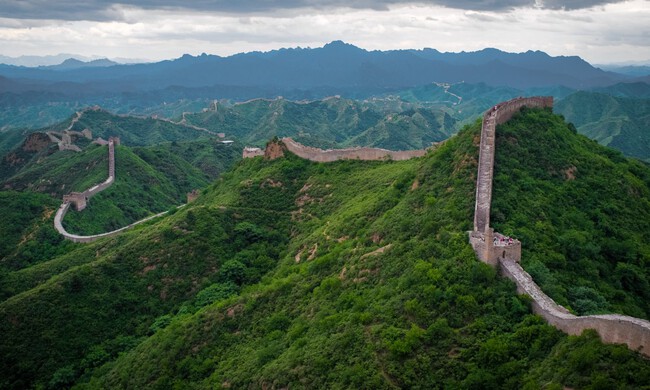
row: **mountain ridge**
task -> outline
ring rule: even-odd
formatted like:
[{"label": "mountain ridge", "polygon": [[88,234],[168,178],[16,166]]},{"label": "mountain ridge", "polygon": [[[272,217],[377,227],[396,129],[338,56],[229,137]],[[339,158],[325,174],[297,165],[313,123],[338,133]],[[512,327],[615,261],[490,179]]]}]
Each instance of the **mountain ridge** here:
[{"label": "mountain ridge", "polygon": [[[155,80],[163,87],[172,85],[169,80],[182,80],[183,86],[201,86],[224,83],[231,85],[281,85],[285,87],[306,87],[331,86],[340,87],[353,81],[368,86],[368,82],[354,75],[367,64],[389,76],[381,83],[378,79],[373,82],[384,86],[397,85],[401,87],[412,86],[433,81],[455,82],[471,78],[480,65],[486,66],[491,61],[499,61],[526,74],[526,78],[515,83],[509,80],[506,72],[488,66],[492,73],[492,78],[479,80],[496,85],[506,85],[522,87],[562,84],[572,87],[585,87],[608,84],[623,80],[625,76],[597,69],[577,57],[551,57],[542,52],[507,53],[497,50],[485,50],[469,53],[452,54],[428,51],[406,50],[368,51],[340,41],[333,41],[320,48],[308,49],[296,49],[241,53],[226,57],[210,55],[185,55],[179,58],[150,64],[122,65],[99,68],[84,68],[74,71],[56,72],[52,70],[20,68],[4,65],[0,66],[0,74],[7,77],[62,81],[96,82],[100,80],[133,80],[137,77],[144,80]],[[338,76],[323,74],[317,79],[306,71],[315,69],[330,71],[336,69]],[[402,72],[405,66],[421,66],[422,72],[410,72],[407,78]],[[537,72],[550,71],[548,76],[536,77],[532,70]],[[147,82],[139,81],[138,88],[149,88]],[[390,67],[398,65],[397,72]],[[192,69],[191,75],[183,72]],[[325,68],[320,64],[329,64]]]}]

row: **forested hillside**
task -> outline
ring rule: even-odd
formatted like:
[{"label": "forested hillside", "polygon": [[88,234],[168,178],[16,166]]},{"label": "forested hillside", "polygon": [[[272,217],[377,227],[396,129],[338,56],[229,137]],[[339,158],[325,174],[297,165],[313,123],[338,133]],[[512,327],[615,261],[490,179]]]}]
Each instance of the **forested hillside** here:
[{"label": "forested hillside", "polygon": [[387,148],[392,150],[421,149],[431,146],[431,143],[444,140],[456,131],[456,120],[443,111],[431,108],[393,107],[382,101],[360,101],[334,97],[328,99],[306,102],[295,102],[280,98],[271,100],[258,99],[231,106],[219,105],[208,111],[184,116],[188,123],[207,128],[213,131],[223,132],[246,143],[261,146],[274,136],[289,137],[307,145],[321,147],[370,146]]},{"label": "forested hillside", "polygon": [[[476,122],[422,158],[399,162],[344,161],[327,164],[312,163],[289,154],[274,161],[246,159],[203,191],[197,200],[179,211],[116,237],[81,246],[37,266],[5,274],[3,284],[11,294],[0,305],[0,388],[171,388],[178,386],[201,388],[294,387],[345,388],[583,388],[650,387],[650,362],[622,346],[602,345],[594,333],[569,338],[530,313],[529,299],[517,295],[513,284],[477,260],[466,238],[472,219],[480,126]],[[650,169],[577,135],[558,117],[539,110],[530,110],[501,129],[496,170],[494,219],[499,229],[522,239],[533,277],[535,249],[571,270],[586,269],[594,285],[579,284],[600,294],[605,303],[601,308],[644,313],[645,273],[632,274],[649,261],[644,242],[649,227],[632,216],[647,216]],[[623,265],[623,277],[604,275],[608,254],[592,247],[603,246],[600,229],[619,229],[637,250],[632,258],[615,258]],[[572,293],[575,276],[548,265],[554,288],[567,290],[567,304],[580,312],[582,295]],[[602,224],[582,220],[593,216],[564,198],[564,193],[595,205]],[[626,203],[610,189],[612,176],[631,197]],[[545,204],[535,196],[542,191],[559,195]],[[550,146],[557,155],[557,164],[545,158]],[[517,198],[505,198],[508,185]]]},{"label": "forested hillside", "polygon": [[600,143],[622,151],[626,155],[638,158],[650,162],[650,98],[629,98],[612,96],[599,93],[585,92],[577,92],[556,103],[556,111],[564,116],[569,121],[574,123],[580,133],[596,140]]}]

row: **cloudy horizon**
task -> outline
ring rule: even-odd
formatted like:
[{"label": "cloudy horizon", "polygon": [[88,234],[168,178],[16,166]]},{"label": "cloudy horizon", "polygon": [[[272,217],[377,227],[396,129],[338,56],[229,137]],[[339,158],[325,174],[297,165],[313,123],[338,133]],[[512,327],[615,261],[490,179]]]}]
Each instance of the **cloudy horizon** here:
[{"label": "cloudy horizon", "polygon": [[104,0],[91,0],[81,4],[68,0],[47,3],[42,0],[10,0],[0,4],[0,55],[15,57],[26,55],[42,56],[69,53],[90,58],[101,57],[155,61],[177,58],[184,54],[198,55],[204,53],[226,56],[243,52],[299,47],[318,47],[335,40],[341,40],[367,50],[415,49],[432,48],[444,52],[475,51],[490,47],[510,52],[540,50],[554,56],[579,56],[593,64],[636,62],[650,62],[650,1],[565,0],[438,0],[420,1],[398,0],[307,0],[243,1],[206,0],[190,3],[177,0],[108,2]]}]

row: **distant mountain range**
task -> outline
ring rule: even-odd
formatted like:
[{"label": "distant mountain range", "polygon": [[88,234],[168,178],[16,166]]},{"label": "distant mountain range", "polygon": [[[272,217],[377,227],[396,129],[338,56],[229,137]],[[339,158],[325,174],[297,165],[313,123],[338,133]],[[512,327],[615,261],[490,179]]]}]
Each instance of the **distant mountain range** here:
[{"label": "distant mountain range", "polygon": [[[479,84],[509,92],[507,98],[521,94],[551,94],[558,98],[568,95],[567,91],[600,89],[619,84],[617,96],[629,94],[642,83],[650,84],[650,75],[638,77],[605,71],[591,65],[578,57],[553,57],[537,50],[518,54],[489,49],[474,52],[442,53],[434,49],[381,51],[368,51],[340,41],[334,41],[320,48],[281,49],[267,52],[252,52],[223,57],[203,54],[199,56],[186,55],[174,60],[126,65],[105,59],[61,59],[54,65],[31,67],[0,64],[0,131],[12,128],[45,126],[58,122],[84,107],[98,105],[118,113],[145,115],[157,114],[169,117],[205,107],[210,100],[223,99],[241,102],[256,98],[275,98],[279,96],[292,100],[317,100],[336,95],[353,99],[364,99],[427,86],[433,83],[466,85]],[[499,101],[489,98],[488,106]]]},{"label": "distant mountain range", "polygon": [[593,92],[579,91],[558,102],[553,110],[563,115],[569,121],[575,124],[579,132],[600,143],[617,149],[628,155],[650,162],[650,106],[650,99],[619,97]]},{"label": "distant mountain range", "polygon": [[[198,56],[185,55],[177,59],[146,64],[103,66],[62,66],[31,68],[0,64],[0,76],[13,79],[20,84],[39,84],[41,89],[58,91],[64,94],[85,92],[130,92],[162,89],[174,86],[197,88],[220,86],[271,89],[280,93],[294,89],[305,90],[332,89],[339,92],[345,92],[352,88],[358,91],[385,89],[401,89],[433,82],[484,82],[489,85],[521,88],[554,86],[559,85],[579,89],[610,85],[633,77],[595,68],[579,57],[553,57],[543,52],[508,53],[495,49],[485,49],[477,52],[443,53],[433,49],[413,50],[368,51],[340,41],[334,41],[320,48],[307,48],[283,49],[266,52],[252,52],[223,57],[205,54]],[[13,87],[3,91],[19,91],[20,87]]]},{"label": "distant mountain range", "polygon": [[[66,61],[71,59],[87,63],[106,59],[98,56],[85,56],[76,54],[64,53],[59,53],[61,54],[40,56],[34,55],[26,55],[15,57],[0,55],[0,64],[13,65],[18,66],[31,67],[54,66],[59,65]],[[147,62],[149,61],[143,59],[123,58],[113,58],[112,62],[123,64],[127,64]]]}]

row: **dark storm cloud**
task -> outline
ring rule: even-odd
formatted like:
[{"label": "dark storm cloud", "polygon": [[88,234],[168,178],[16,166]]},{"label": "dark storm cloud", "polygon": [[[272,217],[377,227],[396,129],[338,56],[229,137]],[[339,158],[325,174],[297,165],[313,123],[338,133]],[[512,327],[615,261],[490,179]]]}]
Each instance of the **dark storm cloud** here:
[{"label": "dark storm cloud", "polygon": [[343,7],[362,9],[385,10],[390,6],[404,4],[435,5],[464,10],[487,11],[506,11],[514,8],[538,6],[554,9],[576,9],[623,1],[621,0],[537,0],[466,0],[199,0],[195,1],[179,0],[124,0],[119,2],[104,0],[5,0],[0,2],[0,17],[24,19],[83,20],[103,21],[108,20],[123,20],[121,11],[122,7],[134,7],[146,9],[181,10],[204,12],[217,12],[233,14],[244,14],[278,12],[307,8],[321,10]]}]

